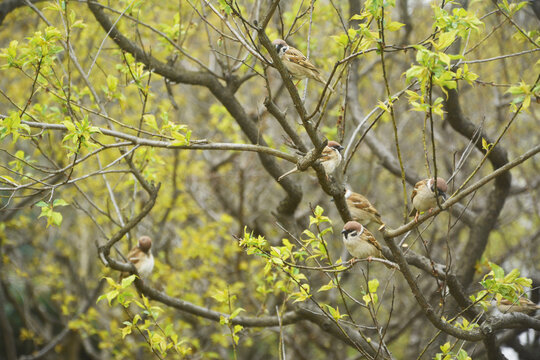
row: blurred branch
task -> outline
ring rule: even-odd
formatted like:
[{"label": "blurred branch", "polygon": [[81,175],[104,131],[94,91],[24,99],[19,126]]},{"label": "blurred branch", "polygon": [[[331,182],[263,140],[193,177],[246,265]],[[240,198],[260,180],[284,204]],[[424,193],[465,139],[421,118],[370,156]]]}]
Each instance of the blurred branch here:
[{"label": "blurred branch", "polygon": [[416,300],[421,307],[425,315],[434,326],[448,334],[457,338],[470,341],[478,341],[483,339],[484,337],[483,333],[478,329],[467,331],[454,326],[450,323],[443,320],[439,317],[429,303],[416,283],[416,278],[412,273],[400,248],[396,245],[395,240],[385,235],[385,240],[393,255],[395,262],[399,265],[401,273],[403,274]]},{"label": "blurred branch", "polygon": [[[27,5],[25,0],[5,0],[0,3],[0,25],[2,25],[3,21],[8,14],[16,9]],[[33,3],[37,3],[45,0],[31,0],[30,2]]]},{"label": "blurred branch", "polygon": [[[53,339],[42,348],[38,351],[31,355],[25,355],[20,357],[19,360],[35,360],[40,359],[44,357],[65,339],[68,334],[77,332],[71,328],[68,322],[62,331],[56,335]],[[84,314],[92,307],[96,304],[96,300],[102,289],[106,279],[101,279],[89,298],[88,297],[85,303],[75,315],[72,320],[77,318],[81,315]]]},{"label": "blurred branch", "polygon": [[[324,331],[352,346],[359,345],[370,355],[374,356],[379,345],[374,342],[369,343],[360,336],[357,330],[349,326],[340,323],[339,327],[341,327],[351,339],[347,339],[334,323],[318,310],[304,307],[298,307],[297,311],[290,311],[285,313],[280,316],[263,316],[259,317],[237,316],[228,320],[235,325],[241,325],[245,327],[269,327],[289,325],[304,320],[306,320],[319,326]],[[152,299],[182,311],[214,321],[219,322],[222,317],[229,318],[229,314],[218,312],[204,307],[198,306],[186,301],[171,297],[160,291],[151,287],[139,279],[135,279],[135,283],[139,291]]]},{"label": "blurred branch", "polygon": [[[465,248],[466,254],[461,257],[458,267],[463,277],[462,280],[467,287],[471,283],[475,272],[476,261],[480,259],[487,244],[490,232],[495,226],[498,218],[510,189],[511,181],[511,175],[508,171],[499,172],[494,185],[494,189],[490,192],[484,209],[477,215]],[[468,120],[463,113],[460,105],[458,92],[455,90],[448,90],[448,97],[445,101],[446,118],[454,130],[470,140],[474,138],[477,130],[473,123]],[[500,145],[495,144],[490,150],[487,156],[495,170],[504,167],[508,164],[507,154],[504,148]],[[482,130],[475,143],[476,148],[482,152],[482,142],[483,138],[488,143],[493,143]],[[522,162],[518,159],[514,161],[516,165]],[[516,113],[509,124],[515,119]]]},{"label": "blurred branch", "polygon": [[[387,356],[383,353],[377,351],[381,345],[373,341],[367,342],[360,334],[358,330],[340,323],[339,327],[318,311],[314,309],[304,307],[300,307],[297,312],[311,322],[316,324],[323,329],[326,333],[338,338],[352,346],[355,346],[355,343],[361,346],[362,349],[366,351],[369,356],[373,358],[382,359],[393,358]],[[349,339],[344,337],[341,330],[345,330],[347,334],[352,337]],[[350,343],[352,339],[354,343]],[[363,355],[367,357],[365,353]]]},{"label": "blurred branch", "polygon": [[264,102],[264,104],[267,109],[274,117],[278,121],[280,125],[293,142],[298,149],[303,152],[307,152],[308,150],[300,137],[296,132],[293,127],[289,125],[286,118],[286,114],[280,110],[277,106],[271,99],[267,97]]},{"label": "blurred branch", "polygon": [[261,24],[261,28],[263,31],[265,30],[273,15],[276,9],[279,4],[280,0],[274,0],[271,5]]},{"label": "blurred branch", "polygon": [[[124,133],[103,128],[98,128],[103,135],[112,136],[121,139],[128,140],[131,144],[136,145],[183,150],[221,150],[242,151],[246,151],[262,153],[274,156],[295,163],[298,161],[297,157],[266,146],[246,144],[216,143],[198,143],[194,141],[188,145],[173,145],[173,142],[153,140],[147,139]],[[66,126],[59,124],[54,124],[22,121],[20,122],[34,128],[53,130],[67,131]],[[121,146],[130,145],[122,142]],[[104,147],[115,146],[113,144]]]},{"label": "blurred branch", "polygon": [[[418,218],[418,222],[412,221],[396,229],[391,230],[385,229],[383,231],[385,237],[393,238],[402,234],[416,227],[421,223],[456,204],[459,201],[480,188],[492,180],[507,176],[509,170],[525,161],[540,152],[540,145],[538,145],[533,148],[512,161],[507,163],[490,174],[479,180],[477,182],[463,190],[457,195],[450,198],[445,202],[441,204],[441,208],[433,209],[432,213],[423,215]],[[467,252],[468,254],[471,250],[469,248]]]},{"label": "blurred branch", "polygon": [[484,59],[461,61],[460,64],[468,64],[481,63],[500,60],[503,59],[512,57],[519,56],[526,54],[531,53],[538,51],[540,51],[540,48],[534,48],[536,49],[532,49],[523,51],[516,53],[511,54],[507,54],[495,57]]},{"label": "blurred branch", "polygon": [[[205,86],[220,101],[235,120],[252,143],[262,146],[266,146],[257,126],[252,122],[239,102],[234,96],[233,90],[223,86],[217,78],[206,72],[189,71],[178,67],[174,68],[163,63],[143,51],[124,36],[116,29],[100,7],[93,1],[89,1],[88,6],[96,18],[112,40],[123,50],[132,54],[137,61],[143,62],[146,66],[170,81],[187,84]],[[302,197],[302,192],[300,187],[289,179],[278,182],[287,194],[278,207],[278,212],[285,218],[294,213]],[[272,157],[263,153],[258,153],[261,163],[268,173],[276,180],[283,172]]]},{"label": "blurred branch", "polygon": [[127,272],[134,272],[135,268],[132,263],[126,264],[113,259],[109,256],[111,247],[133,228],[143,219],[145,218],[152,209],[155,204],[160,186],[155,187],[152,185],[147,184],[142,186],[148,191],[150,197],[143,207],[140,213],[131,219],[103,245],[98,247],[98,253],[106,265],[116,270]]},{"label": "blurred branch", "polygon": [[[14,333],[9,320],[7,316],[5,304],[8,304],[4,294],[4,290],[2,286],[0,286],[0,329],[2,330],[3,338],[6,360],[16,360],[17,356]],[[1,261],[0,263],[0,271],[1,269]],[[0,256],[2,253],[0,250]]]},{"label": "blurred branch", "polygon": [[[363,139],[373,153],[379,160],[382,166],[397,177],[401,177],[401,172],[398,161],[392,153],[387,148],[383,142],[378,139],[374,133],[368,134],[367,130],[363,135]],[[351,74],[350,88],[347,95],[348,99],[348,104],[351,108],[350,113],[359,132],[362,127],[361,125],[364,121],[361,116],[362,111],[357,100],[359,96],[357,73]],[[466,223],[470,227],[474,225],[475,213],[460,204],[456,204],[450,210],[454,216],[459,216],[462,221]],[[414,186],[421,177],[417,172],[404,164],[405,166],[405,179],[409,185]],[[352,144],[353,138],[351,137],[348,144]],[[353,153],[351,153],[348,160],[352,159]]]}]

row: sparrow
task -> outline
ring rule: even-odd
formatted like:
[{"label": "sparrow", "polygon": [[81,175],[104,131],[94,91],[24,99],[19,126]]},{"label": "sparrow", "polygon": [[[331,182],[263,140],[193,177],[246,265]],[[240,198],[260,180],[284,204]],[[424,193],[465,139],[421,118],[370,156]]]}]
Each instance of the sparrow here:
[{"label": "sparrow", "polygon": [[503,313],[508,313],[519,312],[531,315],[538,309],[540,309],[540,306],[539,306],[530,300],[524,297],[520,297],[518,302],[513,302],[507,299],[502,299],[497,305],[498,310]]},{"label": "sparrow", "polygon": [[[138,275],[142,278],[147,278],[151,273],[153,269],[154,265],[154,258],[151,252],[152,241],[150,237],[146,236],[141,236],[138,241],[138,245],[133,248],[129,252],[126,257],[128,261],[134,264],[137,270]],[[129,273],[123,272],[121,275],[120,280],[130,275]]]},{"label": "sparrow", "polygon": [[367,198],[360,194],[347,189],[345,196],[346,202],[350,212],[352,219],[363,224],[368,225],[371,223],[376,223],[382,226],[384,224],[379,213],[368,200]]},{"label": "sparrow", "polygon": [[[279,57],[293,78],[300,79],[311,78],[326,85],[326,82],[316,67],[297,49],[289,45],[283,39],[277,39],[272,42],[275,47]],[[332,91],[334,91],[330,85],[327,87]]]},{"label": "sparrow", "polygon": [[437,205],[437,201],[436,196],[439,197],[439,203],[443,203],[446,199],[447,184],[445,180],[439,177],[438,177],[435,184],[434,178],[426,179],[420,181],[415,184],[411,197],[413,208],[409,215],[410,216],[415,216],[414,221],[418,222],[419,213],[429,210],[430,213]]},{"label": "sparrow", "polygon": [[342,232],[344,245],[349,253],[354,257],[360,259],[368,259],[368,261],[373,257],[382,257],[381,247],[373,235],[361,224],[355,221],[349,221],[344,226]]},{"label": "sparrow", "polygon": [[[332,174],[342,161],[342,156],[340,152],[345,148],[335,141],[328,141],[327,146],[323,150],[319,159],[327,175]],[[285,173],[278,178],[278,181],[281,181],[281,179],[291,174],[299,171],[295,165],[295,168]]]}]

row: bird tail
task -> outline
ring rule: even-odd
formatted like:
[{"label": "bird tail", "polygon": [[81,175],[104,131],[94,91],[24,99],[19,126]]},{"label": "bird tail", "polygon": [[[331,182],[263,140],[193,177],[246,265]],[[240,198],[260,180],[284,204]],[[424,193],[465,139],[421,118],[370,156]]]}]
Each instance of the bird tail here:
[{"label": "bird tail", "polygon": [[298,168],[296,167],[291,170],[283,174],[277,179],[278,181],[278,182],[282,180],[285,177],[298,171]]},{"label": "bird tail", "polygon": [[327,81],[318,73],[315,73],[313,77],[313,79],[325,85],[326,85],[330,92],[335,92],[335,91],[329,83],[327,85]]},{"label": "bird tail", "polygon": [[413,207],[413,208],[409,214],[408,216],[410,217],[414,217],[416,215],[417,209]]}]

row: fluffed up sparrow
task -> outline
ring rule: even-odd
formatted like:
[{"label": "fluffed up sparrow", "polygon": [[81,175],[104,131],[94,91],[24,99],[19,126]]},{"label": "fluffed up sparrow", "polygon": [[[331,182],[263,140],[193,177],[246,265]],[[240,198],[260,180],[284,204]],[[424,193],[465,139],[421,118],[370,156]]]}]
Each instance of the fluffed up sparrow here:
[{"label": "fluffed up sparrow", "polygon": [[[323,150],[319,159],[327,175],[327,176],[332,174],[342,161],[342,156],[340,151],[344,149],[338,142],[334,141],[328,141],[327,146]],[[287,176],[300,170],[296,166],[295,168],[285,173],[278,178],[278,181]]]},{"label": "fluffed up sparrow", "polygon": [[[151,273],[153,269],[154,265],[154,258],[151,252],[152,241],[150,237],[146,236],[141,236],[138,241],[138,245],[133,248],[129,252],[126,257],[128,261],[134,264],[137,270],[138,274],[141,278],[147,278]],[[121,275],[120,280],[130,275],[124,271]]]},{"label": "fluffed up sparrow", "polygon": [[508,313],[519,312],[531,315],[537,310],[540,309],[540,306],[539,306],[530,300],[524,297],[520,297],[518,302],[513,302],[507,299],[502,299],[497,306],[498,310],[503,313]]},{"label": "fluffed up sparrow", "polygon": [[446,199],[447,184],[445,180],[439,177],[438,177],[435,184],[434,178],[426,179],[420,181],[415,184],[411,197],[413,208],[409,215],[410,216],[415,216],[415,222],[417,222],[420,213],[429,210],[430,213],[437,205],[437,201],[436,196],[439,197],[439,203],[442,204]]},{"label": "fluffed up sparrow", "polygon": [[[277,52],[283,63],[293,78],[300,79],[311,78],[326,85],[325,79],[321,75],[318,69],[297,49],[289,45],[283,39],[275,39],[272,44],[275,46]],[[330,85],[327,87],[332,91],[334,91]]]},{"label": "fluffed up sparrow", "polygon": [[353,192],[347,188],[345,195],[346,202],[350,212],[352,219],[362,224],[367,225],[371,223],[376,223],[380,225],[384,225],[384,224],[379,213],[373,206],[366,197],[358,193]]},{"label": "fluffed up sparrow", "polygon": [[371,259],[371,257],[382,257],[381,247],[373,235],[361,224],[355,221],[349,221],[344,226],[342,231],[344,244],[348,252],[354,257],[360,259]]}]

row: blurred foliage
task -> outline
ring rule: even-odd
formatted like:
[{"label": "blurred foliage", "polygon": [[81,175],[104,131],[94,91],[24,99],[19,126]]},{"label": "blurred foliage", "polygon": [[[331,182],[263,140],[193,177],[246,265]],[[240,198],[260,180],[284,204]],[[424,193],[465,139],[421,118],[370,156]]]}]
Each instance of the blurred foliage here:
[{"label": "blurred foliage", "polygon": [[[357,355],[357,350],[306,321],[289,326],[249,327],[233,323],[236,317],[281,316],[301,305],[313,304],[330,319],[365,330],[367,342],[389,339],[387,348],[398,358],[415,358],[432,343],[434,328],[427,320],[414,315],[419,308],[400,274],[376,264],[348,264],[339,233],[343,225],[333,204],[309,172],[291,176],[303,191],[302,202],[287,224],[275,214],[284,193],[264,169],[257,154],[249,152],[182,150],[127,141],[111,135],[110,130],[171,146],[189,146],[201,142],[249,143],[241,125],[207,87],[178,84],[157,74],[109,39],[84,2],[46,1],[12,11],[0,25],[0,159],[0,280],[6,300],[2,306],[13,329],[18,355],[37,353],[64,329],[71,329],[69,341],[58,342],[46,359],[149,359],[255,359],[284,358],[342,358]],[[376,108],[384,113],[368,135],[395,154],[394,131],[390,110],[395,114],[403,163],[423,178],[434,172],[427,118],[435,119],[438,172],[450,176],[469,142],[447,126],[444,104],[450,90],[458,88],[466,115],[496,139],[514,115],[519,117],[498,145],[482,139],[485,152],[502,145],[512,160],[538,143],[538,20],[527,12],[526,2],[471,1],[467,9],[457,3],[409,1],[409,20],[394,1],[366,0],[359,14],[352,13],[347,1],[282,1],[266,32],[271,39],[283,38],[310,57],[326,79],[335,67],[336,94],[323,104],[320,128],[325,137],[346,143],[357,125],[350,116],[352,101],[364,116]],[[233,94],[268,146],[294,154],[282,129],[262,105],[269,92],[303,141],[308,139],[276,70],[268,69],[238,41],[223,19],[240,24],[239,13],[251,21],[263,18],[268,3],[255,1],[153,2],[137,1],[108,2],[105,11],[121,33],[147,53],[173,67],[215,75],[219,84],[233,89],[237,80],[246,79]],[[534,286],[528,277],[539,272],[538,160],[532,159],[513,170],[512,191],[483,256],[485,261],[477,264],[477,281],[484,287],[470,298],[488,310],[491,298],[515,300]],[[144,208],[149,196],[132,169],[136,168],[148,183],[162,185],[153,210],[114,247],[112,256],[121,260],[141,234],[152,236],[156,265],[150,278],[143,280],[171,297],[223,314],[218,322],[178,310],[139,294],[133,284],[134,275],[117,282],[118,272],[101,264],[96,245],[102,245]],[[345,178],[352,189],[367,195],[389,225],[397,227],[403,223],[400,179],[385,169],[377,155],[363,142],[355,153]],[[410,249],[452,267],[457,254],[465,254],[470,229],[446,212],[426,228],[406,239]],[[433,279],[419,276],[418,281],[435,305],[435,311],[463,330],[478,327],[477,323],[455,315]],[[462,348],[463,342],[443,337],[433,342],[431,356],[437,359],[470,359],[472,347]],[[485,156],[473,150],[450,186],[456,190]],[[489,194],[489,184],[462,202],[473,211],[481,211]],[[309,113],[315,109],[322,87],[310,80],[305,103]],[[254,38],[245,42],[268,56],[251,28],[241,28]],[[390,93],[403,95],[387,97],[380,54],[383,49]],[[361,93],[351,100],[345,87],[353,78]],[[486,165],[473,177],[477,180],[493,171]],[[358,61],[335,64],[352,55]],[[301,81],[297,90],[303,95],[307,84]],[[52,125],[42,130],[32,123]],[[292,164],[278,160],[284,169]],[[0,342],[0,358],[6,347]]]}]

